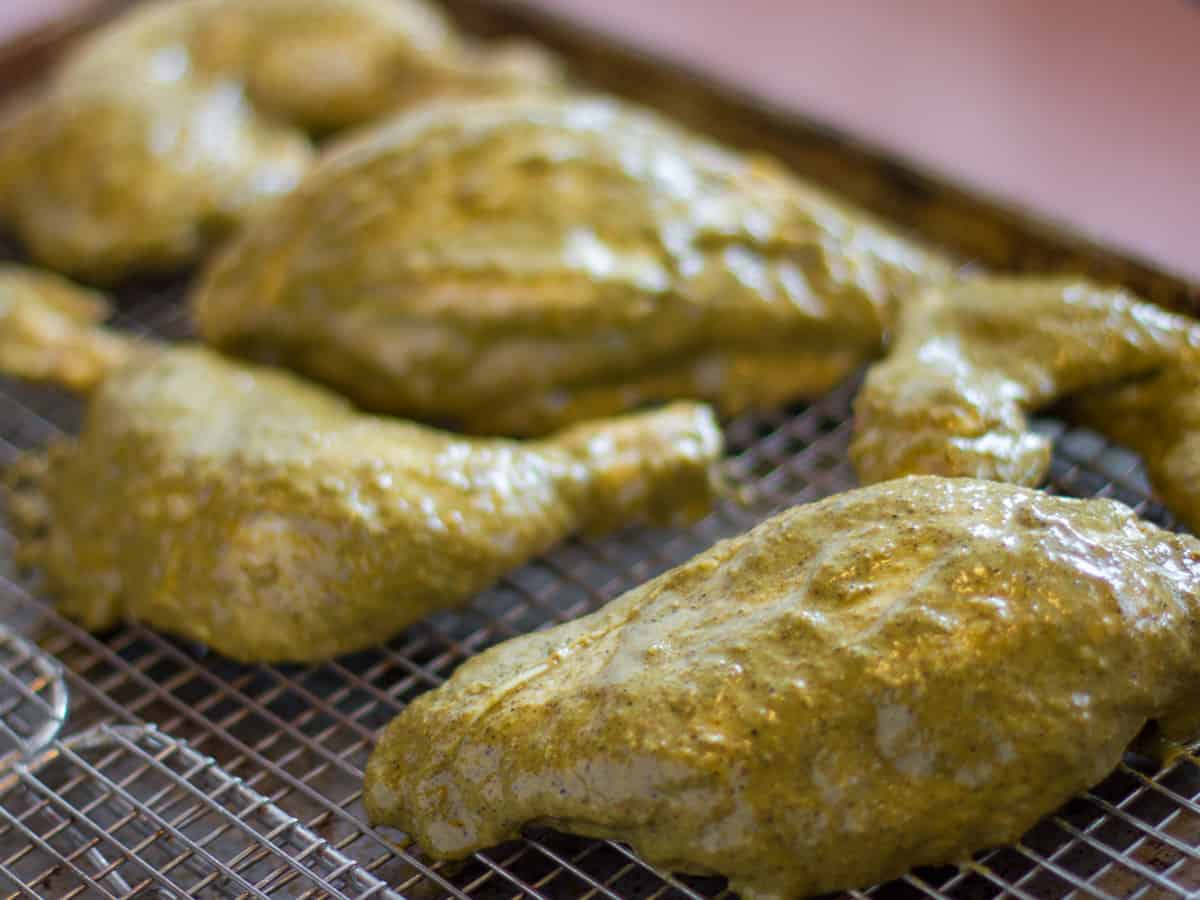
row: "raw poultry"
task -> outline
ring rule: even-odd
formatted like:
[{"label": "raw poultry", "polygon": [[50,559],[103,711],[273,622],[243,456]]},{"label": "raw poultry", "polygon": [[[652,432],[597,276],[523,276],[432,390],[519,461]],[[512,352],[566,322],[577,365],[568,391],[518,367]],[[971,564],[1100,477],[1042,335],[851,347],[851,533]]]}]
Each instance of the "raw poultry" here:
[{"label": "raw poultry", "polygon": [[1168,738],[1190,737],[1200,725],[1195,699],[1200,688],[1200,540],[1157,529],[1117,502],[1071,500],[994,482],[924,476],[891,481],[791,509],[571,623],[505,642],[464,663],[446,684],[415,699],[388,727],[368,762],[364,798],[372,821],[400,827],[434,858],[456,858],[513,838],[527,822],[627,842],[651,864],[684,872],[722,874],[746,900],[786,900],[885,881],[918,865],[960,862],[979,849],[1014,841],[1046,814],[1107,774],[1149,720]]},{"label": "raw poultry", "polygon": [[1028,415],[1065,398],[1065,413],[1142,454],[1156,491],[1183,521],[1200,528],[1200,322],[1165,311],[1118,289],[1105,289],[1077,279],[1009,278],[970,279],[927,289],[902,305],[888,357],[873,367],[855,403],[855,433],[850,452],[861,480],[867,483],[912,474],[962,475],[1036,486],[1050,465],[1051,442],[1031,430]]},{"label": "raw poultry", "polygon": [[363,415],[340,397],[288,373],[232,361],[197,345],[147,345],[95,327],[104,310],[94,294],[71,295],[70,285],[52,276],[0,270],[0,369],[92,391],[81,435],[25,460],[11,472],[10,512],[22,536],[23,558],[42,567],[61,611],[92,629],[105,629],[127,618],[200,641],[237,660],[314,661],[378,644],[432,611],[456,607],[509,571],[575,531],[606,531],[639,522],[676,523],[703,515],[713,497],[712,465],[721,453],[721,435],[707,406],[682,403],[645,413],[584,424],[535,442],[467,438],[398,420]]},{"label": "raw poultry", "polygon": [[948,274],[944,261],[807,185],[773,162],[717,147],[649,112],[613,99],[542,94],[486,100],[457,100],[424,107],[342,143],[291,194],[253,223],[208,269],[192,300],[200,334],[219,347],[286,365],[330,383],[366,407],[486,433],[528,435],[652,402],[687,398],[712,401],[724,414],[776,406],[824,391],[878,352],[896,301],[915,286]]},{"label": "raw poultry", "polygon": [[86,38],[52,74],[47,84],[22,100],[0,123],[0,217],[40,263],[90,279],[113,280],[137,271],[170,269],[193,261],[242,222],[294,187],[315,158],[312,135],[363,123],[410,103],[444,94],[505,92],[558,85],[558,65],[540,51],[516,45],[481,50],[465,42],[435,8],[417,0],[172,0],[138,6]]}]

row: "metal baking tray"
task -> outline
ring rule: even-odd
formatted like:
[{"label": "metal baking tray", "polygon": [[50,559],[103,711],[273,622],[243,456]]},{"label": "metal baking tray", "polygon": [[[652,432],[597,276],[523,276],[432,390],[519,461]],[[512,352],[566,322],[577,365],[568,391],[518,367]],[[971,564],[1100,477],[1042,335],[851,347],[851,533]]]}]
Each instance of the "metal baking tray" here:
[{"label": "metal baking tray", "polygon": [[[136,625],[95,636],[58,616],[36,580],[16,570],[9,532],[0,532],[0,823],[0,896],[44,897],[629,898],[648,900],[729,896],[721,879],[680,877],[653,869],[620,843],[582,839],[531,827],[524,838],[455,864],[433,863],[395,833],[367,827],[360,802],[361,770],[375,734],[412,697],[442,682],[464,659],[505,638],[573,618],[780,508],[854,486],[846,455],[854,379],[814,403],[728,422],[729,471],[755,498],[749,509],[726,505],[688,531],[631,530],[606,540],[574,539],[509,576],[460,612],[436,615],[378,649],[310,667],[240,665]],[[640,100],[733,144],[773,153],[807,176],[975,265],[1001,270],[1070,271],[1126,286],[1167,307],[1200,312],[1200,288],[1158,268],[930,175],[814,123],[772,108],[699,75],[530,9],[482,0],[449,0],[450,11],[474,34],[527,34],[561,51],[580,83]],[[968,865],[920,871],[853,896],[954,898],[1183,897],[1200,891],[1200,758],[1188,751],[1159,771],[1130,756],[1107,781],[1045,820],[1016,846],[983,853]],[[1046,417],[1038,426],[1059,438],[1048,489],[1070,496],[1114,496],[1168,528],[1176,524],[1152,498],[1138,460],[1093,434]],[[78,426],[81,406],[66,394],[0,379],[0,465]],[[127,286],[118,292],[119,325],[146,334],[179,339],[187,333],[183,277]],[[0,52],[0,90],[20,88],[97,17],[129,4],[118,0],[87,16],[65,21]]]}]

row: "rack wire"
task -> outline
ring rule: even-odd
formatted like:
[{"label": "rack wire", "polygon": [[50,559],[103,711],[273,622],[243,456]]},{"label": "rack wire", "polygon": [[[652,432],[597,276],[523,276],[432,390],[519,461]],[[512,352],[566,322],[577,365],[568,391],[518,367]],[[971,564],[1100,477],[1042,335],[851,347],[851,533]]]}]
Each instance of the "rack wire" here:
[{"label": "rack wire", "polygon": [[[2,619],[25,635],[0,639],[0,719],[15,733],[0,749],[0,894],[16,897],[579,898],[670,900],[728,897],[722,880],[680,877],[653,869],[622,845],[531,828],[524,838],[453,865],[429,860],[396,833],[368,828],[361,807],[361,772],[375,734],[414,696],[441,683],[464,659],[507,637],[574,618],[773,511],[854,486],[846,452],[854,381],[812,404],[728,422],[729,472],[757,498],[750,508],[727,504],[688,530],[635,529],[604,540],[573,539],[514,573],[459,612],[436,615],[375,650],[312,666],[240,665],[136,625],[93,636],[57,614],[34,577],[19,576],[11,562],[12,536],[0,533],[5,563],[0,575]],[[1108,780],[1039,825],[1016,846],[984,853],[968,867],[921,871],[854,896],[951,898],[1186,897],[1200,890],[1200,758],[1190,751],[1159,771],[1130,756]],[[1050,487],[1069,496],[1114,496],[1168,528],[1176,523],[1151,497],[1138,460],[1094,435],[1050,420],[1038,424],[1058,439]],[[0,384],[0,464],[79,426],[78,401],[56,391],[3,380]],[[187,337],[181,283],[129,289],[121,299],[118,325],[151,337]]]}]

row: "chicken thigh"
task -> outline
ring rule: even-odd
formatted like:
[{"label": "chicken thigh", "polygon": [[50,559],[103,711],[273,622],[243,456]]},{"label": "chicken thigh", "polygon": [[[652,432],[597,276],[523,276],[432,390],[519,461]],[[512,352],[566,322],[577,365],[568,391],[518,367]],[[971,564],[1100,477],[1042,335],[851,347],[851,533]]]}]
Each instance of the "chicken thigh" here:
[{"label": "chicken thigh", "polygon": [[434,858],[455,858],[512,838],[526,822],[627,842],[652,864],[686,872],[722,874],[746,900],[782,900],[881,882],[922,864],[956,863],[983,848],[1016,840],[1041,817],[1107,774],[1148,720],[1157,720],[1167,737],[1188,736],[1200,722],[1196,702],[1200,684],[1200,540],[1156,529],[1116,502],[1070,500],[993,482],[923,476],[887,482],[792,509],[628,593],[588,617],[500,644],[463,664],[446,684],[416,699],[388,726],[368,763],[364,797],[371,820],[403,828]]},{"label": "chicken thigh", "polygon": [[512,47],[485,53],[465,45],[439,13],[419,0],[168,0],[133,9],[83,42],[54,73],[48,85],[11,113],[0,130],[0,216],[39,261],[66,272],[106,280],[144,269],[162,269],[189,263],[234,226],[295,185],[314,157],[309,134],[361,123],[410,101],[444,93],[511,90],[556,83],[557,67],[533,49]]},{"label": "chicken thigh", "polygon": [[691,398],[711,400],[725,413],[778,404],[824,391],[877,351],[896,296],[946,273],[944,262],[801,182],[769,160],[747,157],[705,142],[649,112],[604,98],[530,95],[482,101],[459,100],[422,108],[345,143],[305,178],[297,190],[249,227],[210,267],[193,299],[201,335],[221,347],[288,365],[334,385],[366,407],[456,425],[478,433],[537,434],[586,418],[618,412],[652,401]]},{"label": "chicken thigh", "polygon": [[1082,392],[1074,406],[1089,425],[1142,453],[1157,490],[1167,504],[1194,527],[1200,526],[1200,463],[1194,462],[1200,442],[1200,322],[1165,311],[1126,293],[1068,279],[994,278],[969,280],[928,289],[901,308],[889,357],[874,366],[855,402],[855,433],[850,451],[861,481],[874,482],[909,474],[963,475],[1035,486],[1050,467],[1050,441],[1029,429],[1028,414],[1057,400]]},{"label": "chicken thigh", "polygon": [[[42,302],[27,280],[9,290],[0,276],[0,364],[17,373],[94,387],[81,436],[17,466],[10,507],[23,539],[23,557],[42,566],[62,611],[91,629],[105,629],[126,618],[200,641],[239,660],[292,661],[318,660],[376,644],[432,611],[457,606],[504,574],[576,530],[605,531],[638,522],[673,523],[706,513],[712,496],[711,466],[721,452],[721,436],[709,408],[694,403],[581,425],[536,442],[466,438],[413,424],[363,415],[342,398],[289,374],[226,359],[206,348],[145,346],[94,330],[95,305]],[[97,339],[99,348],[83,375],[62,351]]]}]

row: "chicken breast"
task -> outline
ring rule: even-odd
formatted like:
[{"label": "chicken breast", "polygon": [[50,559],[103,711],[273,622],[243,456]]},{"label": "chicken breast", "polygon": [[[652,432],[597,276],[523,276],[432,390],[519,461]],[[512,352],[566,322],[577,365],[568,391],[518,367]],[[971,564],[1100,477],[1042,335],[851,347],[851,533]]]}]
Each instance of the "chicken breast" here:
[{"label": "chicken breast", "polygon": [[417,698],[388,726],[368,762],[364,798],[371,821],[401,827],[435,858],[455,858],[512,838],[526,822],[627,842],[650,863],[679,871],[723,874],[746,900],[793,898],[881,882],[918,865],[960,862],[975,850],[1012,841],[1067,799],[1105,776],[1148,720],[1177,738],[1197,729],[1200,540],[1156,529],[1116,502],[1070,500],[993,482],[927,476],[887,482],[789,510],[619,598],[583,619],[505,642],[464,663],[446,684]]}]

